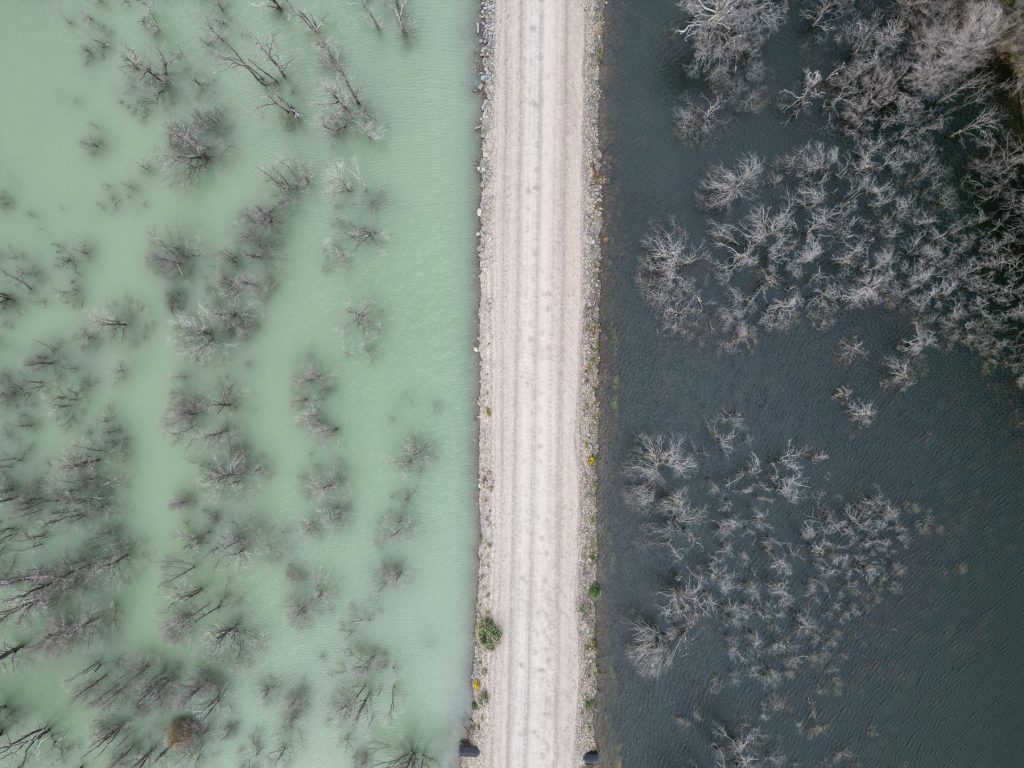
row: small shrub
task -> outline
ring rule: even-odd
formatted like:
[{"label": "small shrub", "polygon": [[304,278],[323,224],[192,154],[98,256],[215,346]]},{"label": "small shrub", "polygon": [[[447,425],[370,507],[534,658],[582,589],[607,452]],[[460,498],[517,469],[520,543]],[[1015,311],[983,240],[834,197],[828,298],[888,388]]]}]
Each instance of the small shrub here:
[{"label": "small shrub", "polygon": [[588,593],[589,597],[593,600],[597,600],[601,595],[601,585],[596,581],[590,585],[588,589]]},{"label": "small shrub", "polygon": [[487,705],[489,701],[489,693],[486,689],[481,690],[471,704],[473,710],[479,709]]},{"label": "small shrub", "polygon": [[486,614],[479,622],[477,630],[477,636],[481,646],[488,651],[492,651],[496,649],[502,637],[502,631],[490,614]]}]

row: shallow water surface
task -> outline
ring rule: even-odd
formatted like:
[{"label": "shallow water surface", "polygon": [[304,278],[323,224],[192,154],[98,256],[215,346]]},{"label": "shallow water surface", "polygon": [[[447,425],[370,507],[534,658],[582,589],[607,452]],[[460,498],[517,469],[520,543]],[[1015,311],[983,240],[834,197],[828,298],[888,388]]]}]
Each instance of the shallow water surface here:
[{"label": "shallow water surface", "polygon": [[[68,2],[8,3],[1,12],[0,173],[0,289],[12,298],[0,313],[0,369],[4,375],[2,523],[6,605],[23,607],[0,622],[2,647],[17,648],[0,667],[0,727],[9,743],[0,764],[93,766],[193,762],[206,766],[363,765],[412,751],[451,765],[468,710],[476,543],[475,480],[477,136],[475,2],[405,3],[406,35],[389,3],[295,2],[309,17],[255,3]],[[191,145],[194,179],[183,184],[183,162],[171,163],[167,133],[174,122],[195,130],[197,110],[217,117],[201,152]],[[87,577],[58,577],[51,600],[26,606],[27,588],[70,564],[84,565]],[[158,275],[146,261],[160,242],[199,255]],[[107,568],[90,555],[116,541],[128,557]],[[173,722],[190,733],[164,755]],[[284,75],[258,49],[272,41]],[[233,49],[257,70],[227,66]]]}]

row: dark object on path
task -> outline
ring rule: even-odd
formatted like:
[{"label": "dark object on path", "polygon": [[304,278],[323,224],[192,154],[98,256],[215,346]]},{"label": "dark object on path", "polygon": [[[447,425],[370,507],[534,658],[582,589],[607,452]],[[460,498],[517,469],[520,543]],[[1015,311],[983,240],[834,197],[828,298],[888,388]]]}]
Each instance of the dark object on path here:
[{"label": "dark object on path", "polygon": [[460,743],[459,750],[459,757],[477,757],[480,755],[480,751],[478,747],[470,743],[464,741]]},{"label": "dark object on path", "polygon": [[586,753],[583,757],[583,761],[585,765],[599,765],[599,755],[598,751],[594,750]]}]

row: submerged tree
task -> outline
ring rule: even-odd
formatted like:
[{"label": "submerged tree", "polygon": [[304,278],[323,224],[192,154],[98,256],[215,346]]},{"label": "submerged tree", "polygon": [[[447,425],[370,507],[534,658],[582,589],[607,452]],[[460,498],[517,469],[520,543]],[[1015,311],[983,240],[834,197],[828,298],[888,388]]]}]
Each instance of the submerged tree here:
[{"label": "submerged tree", "polygon": [[380,747],[378,751],[379,756],[377,762],[373,763],[374,768],[436,768],[439,762],[414,740],[408,740],[397,745]]},{"label": "submerged tree", "polygon": [[222,114],[218,109],[195,111],[189,120],[184,122],[172,122],[168,125],[166,135],[167,149],[161,158],[171,177],[181,183],[190,184],[199,173],[207,169],[224,151],[226,147],[224,136],[226,129],[226,124]]},{"label": "submerged tree", "polygon": [[42,721],[23,725],[17,729],[5,722],[0,723],[3,727],[0,731],[0,760],[22,768],[29,765],[38,754],[59,753],[62,738],[51,723]]},{"label": "submerged tree", "polygon": [[121,56],[121,66],[126,75],[127,85],[124,103],[132,111],[145,116],[155,105],[168,98],[173,85],[177,67],[183,57],[179,51],[169,55],[159,48],[155,49],[153,55],[148,55],[126,46]]},{"label": "submerged tree", "polygon": [[292,380],[292,404],[296,411],[296,420],[313,435],[325,439],[335,437],[341,430],[323,412],[327,399],[334,387],[331,376],[310,357],[302,366],[299,373]]},{"label": "submerged tree", "polygon": [[757,87],[763,79],[762,49],[766,41],[780,28],[786,13],[786,5],[772,0],[680,0],[678,7],[687,14],[686,24],[675,31],[690,43],[691,55],[688,71],[691,77],[706,77],[718,98],[725,97],[742,110],[759,107],[760,96]]},{"label": "submerged tree", "polygon": [[186,279],[191,277],[195,264],[202,255],[196,243],[178,231],[169,231],[162,235],[151,229],[147,236],[150,246],[146,254],[146,262],[154,272],[163,276],[176,279]]},{"label": "submerged tree", "polygon": [[678,641],[679,635],[666,632],[650,622],[638,620],[631,624],[632,638],[626,649],[626,656],[640,675],[644,677],[657,678],[671,666],[679,646]]},{"label": "submerged tree", "polygon": [[[715,166],[698,189],[698,202],[712,213],[704,239],[671,223],[657,227],[644,242],[638,279],[646,297],[659,314],[664,328],[694,342],[713,337],[726,350],[751,349],[761,332],[786,329],[805,319],[820,329],[829,327],[844,311],[875,307],[896,308],[919,326],[918,341],[887,361],[886,386],[899,390],[909,386],[920,371],[920,352],[939,343],[964,343],[990,364],[1002,364],[1024,383],[1024,349],[1021,318],[1022,258],[1016,245],[1024,236],[1024,216],[1020,205],[1024,149],[1006,109],[1021,81],[997,63],[1024,48],[1022,26],[995,0],[913,2],[868,11],[846,2],[823,0],[800,9],[815,31],[822,60],[836,60],[829,70],[805,69],[802,84],[782,92],[779,103],[789,119],[814,114],[827,120],[835,139],[812,141],[761,166],[745,156],[734,166]],[[687,24],[677,31],[690,42],[689,75],[704,78],[712,97],[689,96],[676,115],[682,139],[698,143],[713,134],[724,104],[756,106],[761,46],[780,25],[785,7],[768,1],[686,2]],[[850,348],[842,357],[847,364],[862,356]]]},{"label": "submerged tree", "polygon": [[[790,442],[782,450],[756,450],[740,415],[725,410],[706,420],[706,442],[693,444],[678,436],[641,436],[623,471],[627,483],[626,504],[644,518],[640,544],[664,550],[672,566],[657,597],[657,616],[632,620],[625,652],[634,670],[642,677],[657,678],[699,637],[720,647],[729,660],[731,684],[749,680],[772,692],[800,677],[811,684],[824,672],[837,682],[846,660],[840,647],[848,627],[888,593],[898,592],[906,569],[898,559],[910,543],[910,520],[921,513],[915,505],[897,505],[880,496],[866,496],[833,508],[811,485],[811,468],[828,458],[825,454]],[[838,393],[845,402],[850,392]]]}]

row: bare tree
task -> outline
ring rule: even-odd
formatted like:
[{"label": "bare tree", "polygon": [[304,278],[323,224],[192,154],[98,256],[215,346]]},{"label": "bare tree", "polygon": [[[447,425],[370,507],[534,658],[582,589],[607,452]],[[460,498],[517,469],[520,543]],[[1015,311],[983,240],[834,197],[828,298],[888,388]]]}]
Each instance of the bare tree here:
[{"label": "bare tree", "polygon": [[378,569],[377,580],[378,592],[388,587],[395,585],[403,578],[405,571],[404,565],[399,560],[385,560]]},{"label": "bare tree", "polygon": [[432,446],[423,436],[411,435],[404,442],[402,453],[397,462],[402,468],[415,472],[423,472],[433,461],[436,455]]},{"label": "bare tree", "polygon": [[86,14],[83,19],[86,38],[79,48],[83,62],[87,65],[103,59],[111,47],[114,36],[114,30],[91,14]]},{"label": "bare tree", "polygon": [[227,685],[222,676],[213,668],[204,666],[178,687],[177,703],[178,707],[189,707],[200,721],[206,721],[223,703]]},{"label": "bare tree", "polygon": [[282,80],[287,78],[286,70],[295,58],[293,57],[285,60],[277,48],[277,35],[276,33],[266,36],[253,38],[257,47],[278,72]]},{"label": "bare tree", "polygon": [[824,79],[820,71],[805,69],[803,87],[799,93],[786,89],[780,94],[779,107],[787,116],[788,121],[796,118],[813,105],[815,101],[822,99],[824,95]]},{"label": "bare tree", "polygon": [[[207,40],[208,45],[214,50],[219,61],[228,68],[245,70],[260,86],[267,88],[280,85],[280,79],[254,59],[243,55],[225,35],[218,29],[218,25],[213,22],[207,22],[206,26]],[[271,51],[275,51],[272,37],[263,41]],[[271,62],[272,68],[276,64]],[[256,45],[261,45],[259,40]]]},{"label": "bare tree", "polygon": [[323,87],[325,98],[321,105],[321,126],[330,133],[340,135],[353,128],[372,139],[380,138],[380,132],[374,120],[357,99],[355,93],[344,80],[339,81],[325,83]]},{"label": "bare tree", "polygon": [[321,30],[326,18],[324,16],[318,17],[304,10],[296,9],[293,3],[289,0],[287,0],[288,7],[291,12],[293,17],[299,20],[307,29],[311,33],[318,38],[321,36]]},{"label": "bare tree", "polygon": [[340,431],[339,427],[322,414],[318,406],[310,404],[303,407],[296,415],[296,421],[311,433],[316,436],[325,439],[336,437]]},{"label": "bare tree", "polygon": [[859,360],[865,359],[868,354],[864,346],[863,340],[856,336],[849,336],[839,339],[836,345],[836,356],[844,365],[849,365]]},{"label": "bare tree", "polygon": [[324,84],[323,88],[326,98],[322,105],[321,122],[324,128],[333,134],[340,134],[352,127],[372,139],[380,138],[382,132],[354,86],[334,41],[317,36],[316,42],[321,66],[336,75],[336,80]]},{"label": "bare tree", "polygon": [[380,307],[372,302],[367,301],[354,306],[350,306],[346,310],[350,320],[349,325],[355,330],[359,340],[359,348],[372,356],[376,353],[377,345],[383,333],[383,313]]},{"label": "bare tree", "polygon": [[438,762],[424,748],[413,741],[409,741],[396,746],[382,748],[378,751],[382,754],[382,758],[373,764],[374,768],[436,768]]},{"label": "bare tree", "polygon": [[182,642],[193,632],[200,623],[232,604],[232,595],[227,589],[216,591],[209,587],[186,582],[181,583],[171,596],[168,608],[168,617],[161,623],[161,635],[170,642]]},{"label": "bare tree", "polygon": [[134,552],[134,545],[115,529],[108,528],[102,530],[76,553],[48,564],[7,572],[0,580],[0,586],[7,591],[0,609],[0,623],[10,618],[23,619],[54,609],[63,597],[77,593],[101,579],[116,577],[130,561]]},{"label": "bare tree", "polygon": [[752,768],[757,765],[767,768],[785,768],[790,764],[780,753],[766,752],[768,738],[760,728],[745,726],[732,731],[719,723],[714,723],[712,729],[715,740],[711,746],[715,754],[716,768]]},{"label": "bare tree", "polygon": [[722,98],[716,95],[713,99],[705,97],[695,97],[685,94],[673,111],[675,134],[687,146],[701,146],[709,142],[717,131],[723,128],[726,122],[725,104]]},{"label": "bare tree", "polygon": [[411,27],[407,17],[406,8],[407,10],[408,0],[391,0],[391,9],[396,19],[400,35],[407,40],[411,35]]},{"label": "bare tree", "polygon": [[308,168],[302,164],[295,161],[286,160],[277,163],[269,168],[260,168],[261,175],[286,197],[292,197],[308,188],[311,182],[311,174]]},{"label": "bare tree", "polygon": [[373,8],[373,4],[372,0],[362,0],[362,8],[376,31],[381,32],[383,28],[381,21],[375,13]]},{"label": "bare tree", "polygon": [[146,325],[143,316],[145,309],[141,302],[130,299],[124,299],[107,305],[104,309],[90,313],[90,321],[97,330],[106,332],[110,337],[123,342],[130,336],[132,341],[138,341],[143,337],[146,331]]},{"label": "bare tree", "polygon": [[877,409],[875,405],[869,401],[859,400],[850,400],[846,405],[846,412],[851,422],[856,426],[861,428],[865,428],[871,425],[874,421],[877,415]]},{"label": "bare tree", "polygon": [[96,721],[93,731],[93,737],[88,749],[83,753],[83,757],[87,758],[95,754],[99,756],[108,750],[112,748],[115,753],[122,751],[125,747],[124,740],[130,738],[129,719],[123,716],[103,717]]},{"label": "bare tree", "polygon": [[161,159],[173,178],[183,183],[191,183],[199,173],[207,169],[223,152],[225,148],[223,137],[225,129],[225,123],[220,110],[197,110],[187,122],[171,122],[167,128],[167,151],[163,154]]},{"label": "bare tree", "polygon": [[227,449],[213,456],[206,461],[203,482],[208,485],[219,487],[240,487],[251,481],[254,476],[262,471],[262,466],[252,459],[247,448],[242,444],[229,445]]},{"label": "bare tree", "polygon": [[12,659],[20,652],[30,647],[26,642],[17,642],[10,644],[6,644],[0,647],[0,663]]},{"label": "bare tree", "polygon": [[201,253],[196,243],[178,231],[169,231],[162,235],[158,234],[155,230],[150,230],[147,236],[150,246],[146,254],[147,264],[157,273],[166,277],[177,278],[187,278],[191,276],[196,261],[200,259]]},{"label": "bare tree", "polygon": [[61,740],[51,724],[44,722],[18,734],[8,732],[4,733],[4,741],[0,743],[0,761],[8,761],[19,768],[24,768],[39,753],[47,748],[52,749],[58,749]]},{"label": "bare tree", "polygon": [[738,200],[750,197],[761,181],[764,171],[763,160],[752,153],[742,157],[734,170],[721,165],[712,166],[699,183],[696,195],[698,203],[704,208],[710,210],[727,210]]},{"label": "bare tree", "polygon": [[188,394],[180,390],[172,393],[170,402],[164,416],[164,422],[171,436],[178,437],[195,434],[199,429],[201,420],[208,412],[209,406],[205,399],[198,395]]},{"label": "bare tree", "polygon": [[130,47],[126,47],[121,56],[121,67],[128,77],[128,88],[125,103],[131,110],[145,115],[154,106],[166,98],[171,90],[174,79],[176,65],[180,62],[182,57],[180,52],[169,55],[159,48],[155,49],[153,56],[148,56]]},{"label": "bare tree", "polygon": [[101,152],[105,145],[105,140],[99,133],[89,133],[80,140],[80,145],[91,155],[96,155]]},{"label": "bare tree", "polygon": [[671,665],[678,648],[676,639],[653,624],[643,620],[634,620],[631,624],[632,638],[626,650],[627,657],[638,674],[644,677],[653,678],[659,677]]},{"label": "bare tree", "polygon": [[371,682],[365,678],[361,678],[350,684],[339,686],[335,689],[331,697],[330,708],[333,717],[352,728],[365,724],[371,724],[375,718],[378,700],[383,691],[382,685]]},{"label": "bare tree", "polygon": [[295,104],[285,97],[277,87],[271,87],[266,90],[266,96],[267,100],[260,105],[261,108],[273,107],[281,111],[289,119],[298,122],[301,118],[301,114]]},{"label": "bare tree", "polygon": [[180,354],[187,360],[199,362],[209,360],[216,354],[238,345],[248,339],[259,328],[259,319],[254,309],[239,302],[223,303],[215,301],[208,305],[200,304],[195,313],[175,315],[173,327]]},{"label": "bare tree", "polygon": [[138,21],[139,25],[152,37],[157,37],[161,34],[162,30],[159,20],[155,12],[155,0],[144,0],[143,5],[145,11]]},{"label": "bare tree", "polygon": [[623,473],[631,482],[656,488],[662,487],[667,481],[688,477],[697,469],[697,462],[685,445],[683,438],[673,435],[651,435],[645,434],[638,437],[638,444],[631,453]]},{"label": "bare tree", "polygon": [[250,628],[240,614],[228,621],[217,625],[210,629],[206,635],[208,647],[215,653],[222,653],[236,660],[245,660],[260,646],[260,639],[258,634]]},{"label": "bare tree", "polygon": [[285,709],[284,718],[285,724],[288,729],[293,729],[298,721],[306,714],[309,708],[311,694],[309,684],[304,680],[294,686],[286,693],[285,700]]},{"label": "bare tree", "polygon": [[888,388],[900,391],[904,391],[912,386],[916,381],[916,375],[912,362],[912,358],[890,356],[885,358],[883,362],[886,372],[883,384]]},{"label": "bare tree", "polygon": [[1004,9],[998,1],[975,0],[960,5],[952,15],[945,6],[929,13],[929,5],[922,3],[916,4],[916,9],[926,13],[926,20],[917,27],[913,39],[912,65],[907,78],[912,87],[928,99],[938,99],[974,71],[993,58],[997,41],[1004,27]]},{"label": "bare tree", "polygon": [[830,33],[837,30],[846,15],[844,12],[848,6],[843,0],[813,0],[809,5],[801,11],[801,16],[808,21],[812,29],[821,33]]},{"label": "bare tree", "polygon": [[744,107],[753,94],[736,98],[749,84],[758,83],[762,78],[761,51],[766,41],[780,28],[785,15],[786,5],[772,0],[679,0],[678,5],[687,15],[687,23],[675,32],[691,43],[692,55],[688,72],[694,77],[706,75],[718,93],[732,93],[731,99]]},{"label": "bare tree", "polygon": [[73,613],[63,613],[58,615],[51,621],[33,647],[45,653],[55,654],[71,652],[116,626],[118,615],[116,603],[95,609]]}]

